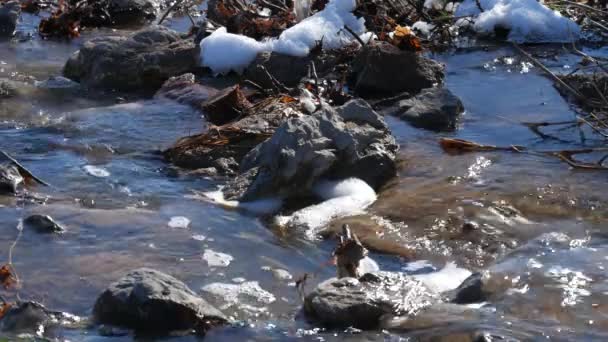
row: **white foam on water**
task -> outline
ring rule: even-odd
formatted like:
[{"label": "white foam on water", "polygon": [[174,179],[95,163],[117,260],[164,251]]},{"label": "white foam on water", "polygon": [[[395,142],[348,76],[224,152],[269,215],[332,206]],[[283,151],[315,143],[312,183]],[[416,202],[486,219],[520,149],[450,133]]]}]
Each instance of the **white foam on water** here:
[{"label": "white foam on water", "polygon": [[92,165],[85,165],[83,168],[86,173],[92,176],[100,178],[105,178],[111,176],[110,172],[103,168]]},{"label": "white foam on water", "polygon": [[231,255],[214,251],[210,249],[206,249],[203,254],[202,258],[206,261],[209,267],[228,267],[234,259]]},{"label": "white foam on water", "polygon": [[424,284],[430,289],[440,293],[455,289],[462,284],[462,282],[470,276],[472,272],[466,269],[458,267],[454,262],[448,262],[441,270],[425,274],[412,275]]},{"label": "white foam on water", "polygon": [[168,227],[174,228],[187,229],[189,226],[191,222],[187,217],[181,216],[174,216],[176,217],[172,217],[168,223]]},{"label": "white foam on water", "polygon": [[237,284],[219,283],[212,283],[204,286],[200,289],[205,293],[221,300],[224,304],[219,308],[224,310],[235,304],[240,305],[270,304],[276,301],[276,297],[271,293],[262,288],[257,281],[244,281]]}]

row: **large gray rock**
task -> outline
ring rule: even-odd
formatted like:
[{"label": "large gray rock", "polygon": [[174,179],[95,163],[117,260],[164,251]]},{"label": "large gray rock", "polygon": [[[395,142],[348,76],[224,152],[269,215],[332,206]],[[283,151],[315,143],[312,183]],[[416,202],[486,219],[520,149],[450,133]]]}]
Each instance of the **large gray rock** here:
[{"label": "large gray rock", "polygon": [[246,175],[249,186],[245,187],[243,177],[239,177],[226,186],[225,192],[235,196],[234,185],[247,190],[239,196],[243,200],[250,200],[267,196],[303,194],[317,181],[322,177],[333,178],[355,177],[364,180],[373,187],[378,188],[395,175],[395,156],[398,146],[381,116],[377,113],[363,100],[354,100],[342,106],[334,108],[324,105],[322,109],[311,115],[290,119],[280,126],[270,139],[259,145],[245,156],[241,164],[241,172]]},{"label": "large gray rock", "polygon": [[416,52],[404,51],[393,45],[385,42],[380,42],[365,46],[353,62],[354,86],[357,93],[366,96],[382,96],[399,94],[403,92],[416,93],[423,89],[442,83],[444,78],[443,65]]},{"label": "large gray rock", "polygon": [[446,88],[431,88],[424,90],[419,94],[409,99],[399,101],[393,109],[388,112],[391,114],[400,117],[416,127],[437,131],[450,131],[455,129],[460,116],[464,111],[464,107],[459,98]]},{"label": "large gray rock", "polygon": [[222,313],[198,296],[182,282],[173,277],[152,269],[142,268],[131,272],[104,291],[96,301],[93,311],[94,319],[97,323],[121,326],[141,331],[156,332],[164,332],[190,330],[194,329],[201,334],[215,326],[225,324],[228,320]]},{"label": "large gray rock", "polygon": [[155,26],[137,32],[129,37],[103,37],[95,38],[85,43],[83,47],[68,60],[64,68],[64,76],[90,87],[103,87],[121,90],[134,90],[157,89],[170,77],[180,75],[198,66],[200,47],[190,39],[182,39],[179,33],[163,27]]},{"label": "large gray rock", "polygon": [[423,309],[439,301],[440,297],[417,280],[401,273],[389,272],[366,273],[360,279],[350,278],[333,278],[321,283],[306,297],[304,307],[306,316],[324,326],[335,328],[353,327],[361,329],[375,329],[385,326],[386,322],[394,317],[410,317],[415,315]]},{"label": "large gray rock", "polygon": [[21,11],[21,6],[19,1],[9,1],[4,4],[0,4],[0,38],[10,37],[14,34],[16,27]]}]

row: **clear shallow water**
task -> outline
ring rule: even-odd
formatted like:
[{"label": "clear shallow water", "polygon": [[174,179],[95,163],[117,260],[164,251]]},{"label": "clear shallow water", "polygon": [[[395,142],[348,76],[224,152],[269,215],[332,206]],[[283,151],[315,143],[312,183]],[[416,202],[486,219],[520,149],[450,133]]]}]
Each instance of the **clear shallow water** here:
[{"label": "clear shallow water", "polygon": [[[199,131],[204,123],[199,114],[182,105],[145,98],[131,98],[121,94],[66,94],[24,86],[23,94],[14,99],[0,101],[0,147],[15,156],[53,187],[33,189],[46,200],[44,205],[0,196],[0,250],[6,254],[17,233],[17,220],[31,213],[47,213],[69,228],[65,235],[49,237],[25,231],[14,253],[13,262],[23,282],[20,297],[39,300],[51,308],[87,317],[95,300],[105,286],[133,268],[148,266],[167,272],[186,282],[195,292],[209,283],[255,281],[276,298],[271,304],[249,296],[240,302],[248,304],[227,306],[225,312],[244,322],[244,326],[213,331],[207,340],[305,340],[398,341],[405,338],[427,340],[442,335],[447,341],[485,333],[521,339],[606,339],[607,298],[606,257],[606,173],[573,171],[558,160],[526,154],[490,153],[448,155],[438,147],[438,137],[451,136],[494,145],[521,145],[540,150],[582,147],[577,130],[560,132],[561,141],[541,139],[518,122],[572,120],[573,111],[536,67],[523,74],[520,61],[504,62],[516,55],[508,47],[435,56],[447,65],[447,86],[463,100],[467,112],[457,133],[438,134],[413,128],[394,118],[386,118],[401,145],[399,177],[388,184],[367,214],[355,222],[373,232],[375,239],[412,250],[418,260],[430,260],[425,269],[452,260],[471,269],[487,271],[497,294],[472,319],[455,321],[460,314],[441,318],[413,331],[356,333],[314,331],[299,315],[300,302],[291,280],[275,278],[271,269],[285,269],[295,277],[307,272],[319,272],[309,286],[334,274],[332,267],[322,267],[331,256],[333,241],[307,242],[295,234],[272,230],[255,217],[219,208],[192,198],[192,192],[215,189],[215,181],[183,174],[162,161],[157,151],[172,144],[177,138]],[[36,38],[22,42],[0,42],[0,77],[33,82],[59,73],[65,60],[88,37],[105,32],[91,32],[71,43],[48,42]],[[413,270],[405,259],[372,252],[382,269]],[[59,331],[59,335],[71,340],[103,340],[95,329]],[[229,254],[233,259],[223,268],[204,256],[213,252]],[[573,63],[573,56],[561,54],[550,65],[557,70]],[[460,225],[471,219],[479,223],[480,231],[464,235]],[[169,222],[178,215],[190,219],[188,228],[171,228]],[[22,32],[35,28],[35,17],[25,17]]]}]

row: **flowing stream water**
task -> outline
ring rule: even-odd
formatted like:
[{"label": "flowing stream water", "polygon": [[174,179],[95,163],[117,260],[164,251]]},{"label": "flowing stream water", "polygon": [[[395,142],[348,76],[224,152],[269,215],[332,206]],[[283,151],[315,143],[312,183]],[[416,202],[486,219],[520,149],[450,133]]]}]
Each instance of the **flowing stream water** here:
[{"label": "flowing stream water", "polygon": [[[17,221],[31,213],[49,214],[67,227],[67,233],[53,237],[25,231],[13,253],[13,263],[22,282],[21,298],[38,300],[50,308],[88,317],[96,297],[107,285],[131,269],[146,266],[172,274],[198,292],[213,282],[232,284],[240,290],[226,298],[209,296],[224,311],[243,323],[239,326],[211,331],[208,341],[287,340],[332,341],[468,340],[497,337],[518,340],[606,340],[608,336],[608,246],[606,173],[575,170],[557,159],[531,154],[492,152],[449,155],[440,149],[438,140],[442,135],[502,146],[523,145],[535,150],[569,149],[598,144],[589,133],[583,142],[578,129],[545,128],[558,139],[542,138],[520,123],[572,120],[575,113],[540,70],[525,62],[508,46],[465,49],[432,56],[447,65],[446,86],[462,99],[466,112],[456,133],[440,134],[413,128],[396,118],[386,118],[401,146],[399,176],[378,193],[378,201],[363,215],[342,220],[362,225],[377,248],[370,254],[383,269],[422,272],[440,268],[449,260],[474,271],[485,271],[499,294],[482,307],[473,319],[447,315],[426,323],[423,328],[398,332],[322,331],[306,323],[300,312],[301,303],[294,286],[295,277],[307,272],[318,272],[307,288],[335,273],[334,267],[323,267],[330,258],[335,241],[307,241],[296,234],[274,230],[252,215],[223,209],[196,199],[192,192],[215,190],[218,182],[182,172],[164,162],[158,152],[181,137],[200,131],[205,123],[200,114],[185,106],[131,94],[83,94],[23,85],[18,96],[0,101],[0,147],[14,156],[53,187],[33,189],[39,200],[0,196],[0,258],[4,258],[17,235]],[[92,31],[69,43],[42,40],[35,34],[36,16],[23,15],[18,39],[0,42],[0,79],[39,81],[58,74],[69,55],[91,36],[121,31]],[[58,337],[70,340],[115,341],[132,338],[105,338],[93,327],[56,331]],[[543,47],[553,53],[543,61],[556,70],[572,68],[578,59],[557,47]],[[415,261],[381,252],[394,250],[415,252]],[[460,228],[468,221],[475,221],[479,228],[469,233]],[[187,27],[183,20],[169,20],[169,25],[180,30]],[[590,49],[586,52],[606,55],[607,49]]]}]

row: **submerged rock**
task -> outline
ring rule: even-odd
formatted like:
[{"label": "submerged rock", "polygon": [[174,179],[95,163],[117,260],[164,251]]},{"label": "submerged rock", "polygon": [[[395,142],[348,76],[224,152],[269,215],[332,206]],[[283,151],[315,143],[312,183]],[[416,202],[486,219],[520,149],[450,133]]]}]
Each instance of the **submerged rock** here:
[{"label": "submerged rock", "polygon": [[445,294],[451,303],[461,304],[479,303],[486,301],[492,293],[486,287],[487,286],[481,273],[474,273],[469,277],[457,288]]},{"label": "submerged rock", "polygon": [[354,82],[354,87],[357,93],[367,96],[384,95],[392,95],[404,92],[417,93],[423,89],[432,87],[443,82],[444,75],[443,71],[444,67],[439,63],[414,52],[401,50],[394,45],[384,42],[371,44],[363,48],[353,62]]},{"label": "submerged rock", "polygon": [[443,88],[433,88],[422,90],[421,93],[411,98],[399,101],[394,108],[387,110],[389,114],[397,116],[407,121],[416,127],[437,131],[447,131],[454,130],[460,115],[464,112],[464,107],[460,99],[447,89]]},{"label": "submerged rock", "polygon": [[227,185],[224,192],[227,197],[239,197],[243,200],[250,200],[267,196],[305,194],[313,184],[323,177],[347,178],[352,177],[362,179],[374,188],[378,188],[395,175],[395,154],[398,148],[395,140],[381,116],[377,113],[363,100],[354,100],[340,107],[332,108],[326,105],[320,110],[311,115],[289,119],[276,130],[272,137],[248,153],[241,163],[241,175]]},{"label": "submerged rock", "polygon": [[154,332],[163,333],[174,331],[195,330],[199,333],[203,333],[216,326],[225,324],[229,321],[221,312],[198,296],[183,283],[175,278],[155,270],[142,268],[131,272],[104,291],[96,301],[93,311],[94,318],[97,323],[121,326],[144,332]]},{"label": "submerged rock", "polygon": [[66,229],[61,225],[54,220],[51,216],[35,214],[28,217],[24,220],[25,224],[39,233],[63,233]]},{"label": "submerged rock", "polygon": [[374,329],[384,326],[385,320],[397,316],[413,316],[423,309],[439,301],[439,297],[420,282],[413,278],[400,273],[388,272],[365,273],[361,278],[332,278],[321,283],[306,297],[304,306],[305,312],[309,318],[325,326],[335,328],[355,327],[361,329]]},{"label": "submerged rock", "polygon": [[80,50],[70,57],[63,70],[64,76],[90,87],[105,87],[120,90],[142,90],[159,88],[167,78],[185,73],[198,66],[200,47],[190,39],[182,39],[180,34],[167,28],[159,26],[154,26],[149,28],[139,31],[128,37],[99,37],[86,42]]},{"label": "submerged rock", "polygon": [[17,193],[19,186],[24,183],[24,178],[20,173],[17,167],[11,163],[4,163],[0,165],[0,194],[5,193],[9,193],[13,194]]},{"label": "submerged rock", "polygon": [[195,109],[202,111],[203,109],[203,103],[213,96],[217,94],[218,90],[214,88],[202,85],[196,82],[195,74],[190,73],[189,73],[169,78],[162,86],[155,95],[156,98],[163,98],[173,100],[181,104],[189,105]]},{"label": "submerged rock", "polygon": [[12,37],[16,29],[17,22],[19,18],[21,11],[21,6],[19,1],[9,1],[3,4],[0,4],[0,38]]},{"label": "submerged rock", "polygon": [[30,334],[39,336],[43,336],[48,328],[53,326],[73,324],[80,321],[79,317],[69,314],[61,312],[50,311],[41,304],[34,302],[22,302],[13,306],[5,313],[0,321],[0,331],[13,334]]}]

